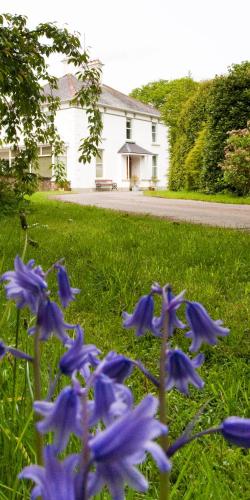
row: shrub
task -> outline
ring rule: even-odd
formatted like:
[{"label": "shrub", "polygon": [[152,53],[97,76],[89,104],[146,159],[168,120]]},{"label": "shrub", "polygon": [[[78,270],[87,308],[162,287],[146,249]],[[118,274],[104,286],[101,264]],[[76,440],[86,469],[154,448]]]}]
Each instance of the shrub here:
[{"label": "shrub", "polygon": [[[189,159],[189,172],[187,172],[185,162],[189,153],[194,146],[200,132],[207,120],[207,101],[211,82],[207,81],[199,84],[194,93],[193,92],[179,110],[179,118],[175,128],[176,134],[174,142],[171,148],[171,157],[169,181],[169,187],[172,189],[182,189],[187,187],[190,171],[193,170],[192,164],[193,154]],[[196,171],[196,164],[193,169]],[[191,185],[193,184],[190,178]],[[199,166],[201,169],[201,164]]]},{"label": "shrub", "polygon": [[188,190],[197,190],[201,188],[201,179],[203,160],[204,152],[204,148],[205,138],[207,131],[205,125],[200,131],[191,150],[189,152],[187,156],[184,164],[186,177],[186,183],[185,188]]},{"label": "shrub", "polygon": [[240,195],[248,195],[250,192],[250,121],[247,127],[248,128],[236,130],[229,132],[229,137],[227,140],[227,144],[225,148],[225,158],[221,165],[221,167],[224,172],[224,178],[230,189]]}]

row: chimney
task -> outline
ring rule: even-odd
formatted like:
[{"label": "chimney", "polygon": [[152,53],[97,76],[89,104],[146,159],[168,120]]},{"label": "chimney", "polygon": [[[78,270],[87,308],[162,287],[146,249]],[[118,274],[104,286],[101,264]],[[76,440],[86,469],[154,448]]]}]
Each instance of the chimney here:
[{"label": "chimney", "polygon": [[102,84],[102,69],[104,65],[99,59],[96,59],[89,61],[88,66],[91,69],[95,69],[99,71],[100,77],[100,81]]},{"label": "chimney", "polygon": [[88,64],[89,68],[94,69],[98,69],[96,70],[102,71],[102,67],[105,65],[98,59],[90,60]]},{"label": "chimney", "polygon": [[70,74],[75,75],[79,68],[76,67],[73,63],[69,63],[68,60],[68,59],[66,56],[61,62],[63,66],[63,75]]},{"label": "chimney", "polygon": [[[79,67],[76,67],[73,63],[69,63],[68,60],[68,58],[64,58],[61,62],[63,66],[63,75],[70,74],[74,75],[79,71]],[[102,81],[102,67],[105,65],[98,59],[93,60],[89,61],[88,66],[91,69],[95,69],[99,71],[100,75],[100,81]]]}]

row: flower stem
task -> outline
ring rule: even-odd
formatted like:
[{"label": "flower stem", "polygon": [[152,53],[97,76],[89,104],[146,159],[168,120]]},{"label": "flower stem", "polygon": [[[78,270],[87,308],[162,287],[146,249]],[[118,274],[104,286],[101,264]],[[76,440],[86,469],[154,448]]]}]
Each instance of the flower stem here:
[{"label": "flower stem", "polygon": [[195,434],[193,436],[189,436],[183,435],[179,438],[169,447],[167,451],[167,455],[169,458],[175,454],[179,449],[196,439],[204,436],[210,434],[217,433],[221,431],[221,427],[217,427],[215,428],[210,428]]},{"label": "flower stem", "polygon": [[87,405],[88,389],[86,389],[86,390],[82,397],[82,406],[83,414],[82,412],[83,426],[83,433],[82,462],[81,466],[82,472],[82,486],[81,484],[82,497],[81,495],[82,500],[86,500],[87,498],[87,480],[89,465],[89,458],[88,435],[88,416]]},{"label": "flower stem", "polygon": [[[34,336],[34,360],[33,364],[34,370],[34,399],[40,401],[41,399],[41,368],[40,364],[41,358],[40,344],[39,335],[39,330],[37,327]],[[37,454],[37,464],[42,466],[43,460],[43,443],[42,436],[36,428],[35,431],[36,448]],[[36,422],[40,419],[35,415],[35,420]]]},{"label": "flower stem", "polygon": [[[167,414],[167,404],[165,386],[165,373],[166,355],[168,335],[168,313],[167,311],[164,320],[163,329],[163,333],[161,346],[160,361],[160,375],[159,398],[159,415],[161,423],[166,424]],[[160,500],[168,500],[169,496],[169,473],[165,472],[160,474]],[[161,446],[166,453],[169,445],[169,444],[167,435],[162,435],[160,439]]]},{"label": "flower stem", "polygon": [[[13,383],[13,421],[15,421],[15,414],[16,396],[16,384],[17,364],[17,360],[15,356],[14,360],[14,364]],[[20,309],[17,309],[16,321],[15,336],[15,349],[18,349],[19,338],[20,322]]]},{"label": "flower stem", "polygon": [[25,234],[25,238],[23,250],[21,259],[24,260],[27,249],[28,241],[28,232],[26,229]]}]

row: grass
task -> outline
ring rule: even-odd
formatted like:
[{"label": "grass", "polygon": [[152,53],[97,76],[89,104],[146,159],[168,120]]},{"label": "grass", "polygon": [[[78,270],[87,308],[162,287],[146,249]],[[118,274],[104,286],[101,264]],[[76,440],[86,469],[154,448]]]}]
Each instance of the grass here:
[{"label": "grass", "polygon": [[220,194],[222,193],[214,194],[208,194],[199,192],[183,191],[167,191],[162,190],[158,191],[143,191],[146,196],[160,197],[162,198],[177,199],[192,200],[212,202],[232,204],[243,204],[250,205],[250,196],[246,197],[242,197],[231,194]]},{"label": "grass", "polygon": [[[172,439],[177,437],[200,407],[207,404],[197,429],[217,424],[227,415],[249,416],[249,350],[250,298],[249,259],[250,236],[248,232],[177,223],[147,216],[138,216],[47,200],[43,194],[36,194],[30,207],[28,218],[30,224],[40,223],[29,230],[31,237],[39,243],[38,247],[28,247],[26,259],[33,258],[46,269],[61,256],[65,257],[72,285],[81,288],[81,293],[65,313],[68,322],[80,322],[85,329],[86,342],[95,343],[105,353],[111,349],[140,359],[157,375],[159,341],[149,334],[139,339],[135,338],[133,331],[121,327],[121,314],[123,310],[131,311],[139,297],[149,291],[152,282],[172,283],[175,294],[185,288],[189,299],[202,302],[215,320],[221,318],[231,330],[230,336],[222,340],[213,348],[204,347],[206,362],[199,372],[206,383],[203,391],[191,390],[188,399],[174,390],[169,393],[169,423]],[[228,445],[218,436],[208,436],[185,448],[175,456],[171,478],[172,484],[171,500],[192,499],[234,500],[250,498],[250,491],[247,479],[249,471],[249,454],[243,450]],[[29,483],[15,479],[22,467],[34,461],[32,409],[32,374],[20,360],[17,365],[17,387],[13,393],[13,359],[5,357],[1,364],[0,377],[1,394],[0,399],[0,500],[29,499]],[[20,229],[18,217],[5,216],[0,219],[0,261],[2,270],[12,269],[15,255],[22,252],[24,236]],[[2,287],[0,293],[0,307],[1,337],[8,343],[14,345],[16,314],[15,306],[7,301]],[[43,384],[45,397],[48,380],[48,366],[54,373],[62,350],[58,341],[54,339],[43,346]],[[150,481],[150,490],[144,495],[128,492],[127,499],[157,499],[158,475],[155,466],[150,458],[143,466],[143,471]],[[138,402],[147,391],[154,391],[149,382],[135,372],[128,381]],[[20,348],[32,351],[32,342],[25,332],[31,321],[26,310],[21,312]],[[189,342],[180,331],[175,338],[174,344],[187,349]],[[110,496],[104,492],[98,499],[107,500]],[[52,293],[56,286],[51,282]]]}]

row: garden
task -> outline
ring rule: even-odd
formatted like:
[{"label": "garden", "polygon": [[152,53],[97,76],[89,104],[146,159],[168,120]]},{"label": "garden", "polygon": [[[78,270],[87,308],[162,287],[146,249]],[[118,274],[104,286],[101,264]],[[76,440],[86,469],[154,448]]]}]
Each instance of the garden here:
[{"label": "garden", "polygon": [[[156,219],[146,216],[136,216],[93,208],[48,201],[44,194],[35,194],[26,214],[29,227],[24,262],[34,259],[45,271],[63,257],[72,286],[81,289],[65,312],[66,323],[80,324],[84,330],[84,343],[97,345],[104,357],[110,350],[134,360],[139,360],[155,378],[159,374],[160,341],[148,331],[141,337],[136,337],[134,329],[123,329],[121,316],[124,311],[132,312],[138,299],[149,292],[153,283],[171,284],[174,296],[185,289],[188,300],[201,302],[213,319],[221,319],[230,332],[228,336],[219,338],[216,346],[202,345],[206,361],[198,371],[205,384],[202,390],[191,386],[187,396],[174,388],[167,393],[168,408],[167,419],[170,443],[174,443],[194,417],[196,432],[216,426],[232,414],[247,418],[249,410],[249,244],[249,232],[196,226]],[[250,492],[247,477],[249,469],[249,455],[245,449],[228,443],[219,435],[215,434],[202,437],[189,443],[172,457],[170,499],[209,498],[246,499]],[[14,358],[8,352],[1,362],[1,466],[0,471],[1,499],[29,498],[30,486],[28,482],[17,478],[22,469],[35,462],[33,410],[33,372],[28,361]],[[6,345],[14,347],[33,355],[33,338],[26,333],[33,323],[27,308],[17,310],[13,301],[7,301],[3,285],[1,291],[1,323],[2,339]],[[15,256],[23,254],[27,230],[21,228],[18,216],[6,215],[1,217],[0,251],[2,273],[12,269]],[[48,342],[42,342],[42,398],[46,398],[50,380],[54,380],[64,348],[57,338],[52,337]],[[152,459],[148,458],[140,468],[149,483],[149,489],[143,495],[132,490],[126,490],[126,498],[158,498],[159,484],[159,473]],[[157,396],[157,387],[138,369],[134,369],[126,384],[133,392],[136,404],[140,403],[147,393]],[[186,350],[191,343],[178,328],[171,341],[175,348]],[[78,438],[73,436],[67,449],[70,454],[78,450]],[[60,378],[56,388],[56,396],[67,384],[67,380]],[[56,283],[49,276],[49,284],[52,294],[56,297]],[[185,321],[183,305],[177,313],[181,320]],[[110,498],[109,493],[104,490],[96,498]],[[48,433],[46,442],[53,443],[53,433]],[[160,302],[156,301],[156,314],[160,315]]]}]

